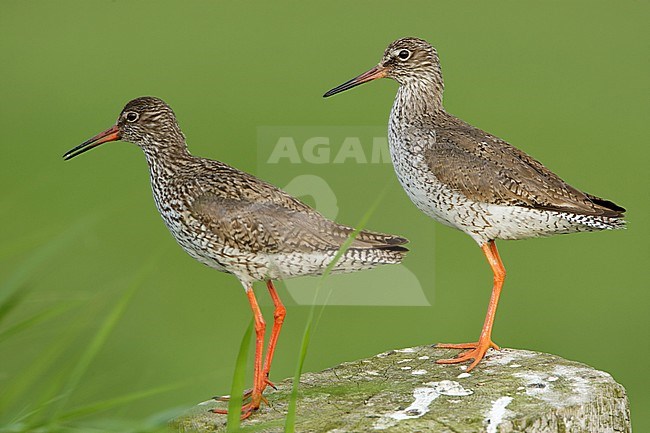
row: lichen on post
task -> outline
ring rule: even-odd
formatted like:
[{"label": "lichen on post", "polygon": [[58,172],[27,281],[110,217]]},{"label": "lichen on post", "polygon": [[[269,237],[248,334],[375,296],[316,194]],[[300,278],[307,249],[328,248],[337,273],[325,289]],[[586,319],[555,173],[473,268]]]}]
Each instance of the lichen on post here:
[{"label": "lichen on post", "polygon": [[[371,431],[391,433],[429,432],[552,433],[631,432],[628,402],[624,388],[608,374],[583,364],[548,354],[513,349],[490,350],[487,358],[471,373],[464,372],[463,367],[435,364],[436,359],[453,355],[454,351],[423,346],[385,352],[370,358],[344,363],[317,373],[305,373],[301,378],[296,431],[327,432],[360,432]],[[250,420],[244,421],[242,427],[251,426],[255,432],[282,432],[292,381],[286,380],[278,384],[278,390],[268,394],[270,406],[264,406]],[[220,403],[212,402],[198,407],[173,423],[177,430],[183,432],[225,432],[225,420],[207,411]]]}]

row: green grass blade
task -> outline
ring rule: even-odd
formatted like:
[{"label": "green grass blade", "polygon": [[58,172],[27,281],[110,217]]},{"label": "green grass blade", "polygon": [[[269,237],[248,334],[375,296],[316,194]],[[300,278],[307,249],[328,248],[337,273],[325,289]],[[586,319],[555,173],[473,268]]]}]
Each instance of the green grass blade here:
[{"label": "green grass blade", "polygon": [[0,330],[0,342],[1,342],[12,336],[47,320],[57,316],[71,309],[73,305],[60,305],[59,307],[52,309],[42,311],[3,330]]},{"label": "green grass blade", "polygon": [[314,321],[316,305],[316,301],[323,286],[325,281],[337,263],[349,248],[356,237],[365,226],[375,211],[388,189],[388,185],[386,185],[373,204],[365,213],[356,227],[339,249],[333,259],[328,265],[323,273],[321,278],[318,283],[316,292],[314,296],[314,301],[311,305],[301,343],[297,365],[293,380],[291,393],[289,398],[289,402],[287,416],[285,422],[285,433],[294,433],[296,416],[298,387],[309,345],[312,330],[320,320],[331,294],[331,289],[324,302],[315,321]]},{"label": "green grass blade", "polygon": [[[33,417],[41,412],[45,408],[51,405],[62,398],[61,396],[57,396],[57,397],[50,399],[44,401],[39,404],[35,405],[30,405],[25,407],[20,411],[17,414],[11,421],[10,425],[22,425],[27,423]],[[31,426],[30,424],[30,430],[35,430],[33,421]],[[40,424],[39,427],[43,427]]]},{"label": "green grass blade", "polygon": [[[0,283],[0,321],[7,317],[14,308],[19,305],[28,292],[24,289],[36,269],[43,263],[54,256],[62,249],[68,245],[91,225],[98,218],[84,218],[71,225],[67,230],[43,244],[29,255],[27,259],[15,268],[9,277]],[[63,351],[72,339],[71,333],[67,332],[59,338],[51,347],[46,350],[32,363],[22,371],[19,377],[13,378],[10,383],[4,385],[4,388],[0,394],[0,414],[0,418],[7,416],[6,407],[12,404],[21,392],[25,392],[36,379],[42,375],[45,371]],[[60,311],[56,310],[39,317],[38,315],[17,324],[3,331],[1,335],[4,339],[38,322],[56,315]]]},{"label": "green grass blade", "polygon": [[158,412],[148,417],[142,424],[142,430],[137,433],[152,433],[156,432],[165,433],[170,433],[177,430],[170,427],[170,420],[174,420],[180,417],[188,411],[189,407],[187,406],[180,406],[166,409]]},{"label": "green grass blade", "polygon": [[184,383],[176,383],[156,387],[97,402],[74,409],[59,416],[57,421],[65,421],[91,414],[103,411],[141,399],[173,390],[178,389],[185,385]]},{"label": "green grass blade", "polygon": [[242,339],[239,350],[234,371],[230,394],[230,398],[228,404],[227,427],[227,433],[234,433],[239,431],[240,423],[241,410],[243,399],[243,394],[245,383],[245,377],[249,350],[253,327],[253,321],[252,319]]},{"label": "green grass blade", "polygon": [[0,305],[4,304],[5,300],[11,297],[20,287],[24,286],[36,268],[45,261],[53,256],[93,223],[94,223],[96,218],[87,218],[78,221],[61,234],[47,242],[35,251],[20,265],[13,272],[0,286]]},{"label": "green grass blade", "polygon": [[39,380],[39,394],[30,399],[34,402],[34,406],[38,407],[40,402],[51,400],[53,394],[49,394],[47,390],[54,380],[60,378],[62,374],[55,376],[47,375],[50,385],[42,379],[45,373],[68,348],[74,339],[78,337],[85,328],[77,326],[70,326],[56,339],[32,362],[6,385],[0,394],[0,423],[9,414],[7,409],[16,401],[21,394],[26,394],[28,390],[32,387],[33,383]]},{"label": "green grass blade", "polygon": [[146,276],[153,272],[158,255],[155,259],[151,259],[134,278],[130,286],[124,293],[119,301],[107,316],[76,364],[69,376],[61,392],[62,398],[57,404],[49,417],[49,421],[56,420],[93,360],[103,346],[122,315],[133,296],[140,287]]},{"label": "green grass blade", "polygon": [[285,433],[295,433],[295,425],[297,405],[297,399],[299,383],[307,353],[310,340],[313,320],[313,314],[310,312],[304,331],[301,343],[297,365],[293,380],[291,393],[289,398],[289,402],[287,416],[285,422]]}]

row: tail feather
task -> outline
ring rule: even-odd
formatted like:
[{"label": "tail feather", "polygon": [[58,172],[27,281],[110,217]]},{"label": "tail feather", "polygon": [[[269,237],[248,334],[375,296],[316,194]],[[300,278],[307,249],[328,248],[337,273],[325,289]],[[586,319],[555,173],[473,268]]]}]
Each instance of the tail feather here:
[{"label": "tail feather", "polygon": [[397,249],[385,249],[351,248],[346,251],[342,258],[338,261],[333,270],[334,273],[340,273],[351,272],[370,269],[380,266],[401,263],[407,251],[406,248],[400,247]]},{"label": "tail feather", "polygon": [[370,263],[383,264],[393,264],[400,263],[409,249],[403,246],[409,242],[406,238],[398,236],[368,231],[361,231],[355,239],[367,244],[362,246],[353,244],[349,251],[354,256],[361,257],[363,261]]},{"label": "tail feather", "polygon": [[365,269],[370,269],[380,265],[401,263],[409,249],[401,245],[408,243],[408,239],[402,237],[391,235],[367,231],[360,231],[352,245],[345,253],[341,259],[334,268],[334,272],[348,272]]},{"label": "tail feather", "polygon": [[[355,239],[356,243],[352,246],[359,247],[366,246],[370,248],[389,248],[407,244],[409,240],[403,237],[399,236],[363,230],[365,231],[360,231]],[[366,245],[358,245],[358,243],[364,244]]]}]

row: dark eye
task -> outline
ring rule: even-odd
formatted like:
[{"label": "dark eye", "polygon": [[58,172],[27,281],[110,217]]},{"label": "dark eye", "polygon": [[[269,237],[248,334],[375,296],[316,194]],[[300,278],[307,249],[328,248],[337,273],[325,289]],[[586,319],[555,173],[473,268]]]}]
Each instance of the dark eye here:
[{"label": "dark eye", "polygon": [[409,50],[403,49],[405,50],[401,50],[398,54],[398,57],[403,60],[405,60],[409,58],[411,54]]},{"label": "dark eye", "polygon": [[125,117],[128,122],[134,122],[139,118],[139,114],[135,112],[128,112]]}]

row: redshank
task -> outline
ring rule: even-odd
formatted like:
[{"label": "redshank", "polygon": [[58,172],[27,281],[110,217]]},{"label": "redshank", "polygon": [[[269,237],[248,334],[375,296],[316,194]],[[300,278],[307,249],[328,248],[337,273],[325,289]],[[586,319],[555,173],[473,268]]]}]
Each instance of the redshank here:
[{"label": "redshank", "polygon": [[[300,201],[274,186],[224,163],[191,155],[172,109],[162,99],[142,96],[127,103],[114,126],[86,141],[65,154],[64,159],[68,160],[105,142],[121,140],[136,144],[144,151],[149,168],[152,191],[156,206],[170,232],[183,249],[192,257],[210,267],[236,276],[243,286],[253,312],[256,337],[253,386],[244,396],[249,400],[242,408],[242,419],[260,407],[265,387],[272,384],[268,378],[276,345],[286,312],[271,280],[322,274],[353,230],[329,220]],[[379,265],[400,263],[408,249],[402,246],[409,241],[402,237],[361,230],[333,269],[334,273],[350,272],[373,268]],[[265,323],[253,290],[255,281],[265,281],[274,304],[274,322],[263,363]]]},{"label": "redshank", "polygon": [[404,38],[391,42],[377,66],[325,93],[327,97],[375,79],[386,77],[398,82],[399,86],[389,119],[388,133],[391,158],[399,181],[414,204],[427,215],[444,224],[465,232],[477,242],[486,256],[494,276],[493,287],[486,317],[478,341],[466,344],[440,344],[436,347],[464,350],[452,359],[440,359],[439,363],[450,364],[473,360],[467,371],[477,366],[489,348],[499,349],[490,339],[499,297],[506,274],[495,244],[496,239],[522,239],[577,232],[616,229],[624,226],[624,209],[610,201],[585,193],[569,185],[539,162],[503,140],[477,128],[446,112],[442,105],[443,79],[437,51],[427,42],[417,38]]}]

